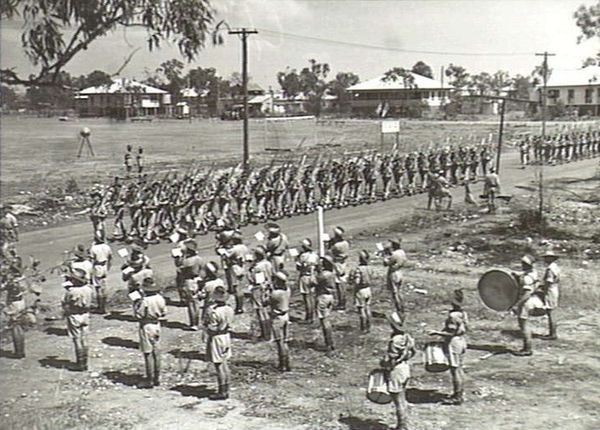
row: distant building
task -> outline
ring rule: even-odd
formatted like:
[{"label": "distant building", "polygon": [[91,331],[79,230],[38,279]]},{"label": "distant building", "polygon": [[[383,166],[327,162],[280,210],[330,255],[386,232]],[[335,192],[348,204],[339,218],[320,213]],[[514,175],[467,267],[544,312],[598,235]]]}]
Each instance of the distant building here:
[{"label": "distant building", "polygon": [[[552,71],[547,84],[548,97],[547,102],[550,107],[562,101],[566,107],[576,111],[578,115],[585,115],[600,116],[600,66],[591,66],[582,69],[569,71]],[[537,97],[539,97],[540,86]]]},{"label": "distant building", "polygon": [[116,78],[111,84],[87,88],[78,92],[75,98],[77,110],[80,116],[109,116],[119,118],[125,118],[135,116],[160,115],[169,115],[171,111],[171,95],[166,91],[132,80],[124,78]]},{"label": "distant building", "polygon": [[351,110],[353,114],[369,116],[392,116],[401,115],[403,110],[412,103],[419,101],[424,102],[429,108],[438,109],[448,99],[453,87],[440,81],[411,72],[413,83],[407,86],[402,78],[386,81],[383,76],[359,83],[346,89],[351,95]]}]

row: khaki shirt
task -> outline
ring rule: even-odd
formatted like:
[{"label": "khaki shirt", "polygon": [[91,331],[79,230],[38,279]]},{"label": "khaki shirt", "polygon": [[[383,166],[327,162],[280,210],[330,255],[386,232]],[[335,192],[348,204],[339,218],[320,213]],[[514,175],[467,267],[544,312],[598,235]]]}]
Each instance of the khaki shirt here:
[{"label": "khaki shirt", "polygon": [[271,308],[271,314],[277,316],[285,314],[289,311],[289,306],[291,293],[288,287],[284,289],[274,289],[271,293],[269,301]]},{"label": "khaki shirt", "polygon": [[386,257],[384,260],[384,265],[388,266],[389,271],[394,271],[399,270],[403,267],[407,260],[407,258],[404,250],[398,249],[392,252],[390,256]]},{"label": "khaki shirt", "polygon": [[106,263],[112,259],[112,251],[109,245],[104,243],[96,244],[91,246],[90,250],[90,254],[93,260],[94,264],[102,263]]},{"label": "khaki shirt", "polygon": [[61,303],[65,312],[67,315],[76,314],[80,314],[88,312],[92,305],[93,295],[93,289],[88,285],[84,285],[77,287],[70,287],[65,293]]},{"label": "khaki shirt", "polygon": [[220,303],[216,303],[208,307],[205,321],[205,325],[210,336],[211,335],[216,335],[228,333],[234,318],[234,310],[228,305]]},{"label": "khaki shirt", "polygon": [[135,316],[143,323],[155,323],[166,317],[167,308],[165,300],[161,294],[154,294],[154,295],[142,297],[142,299],[135,303],[134,308]]}]

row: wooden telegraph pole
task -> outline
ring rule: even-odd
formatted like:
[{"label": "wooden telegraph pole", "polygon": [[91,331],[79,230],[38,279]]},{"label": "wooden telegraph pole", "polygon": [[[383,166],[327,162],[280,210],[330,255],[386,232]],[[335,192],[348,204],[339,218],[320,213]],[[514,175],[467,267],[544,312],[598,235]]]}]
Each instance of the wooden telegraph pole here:
[{"label": "wooden telegraph pole", "polygon": [[548,69],[548,57],[557,55],[546,52],[534,54],[537,56],[543,56],[542,71],[543,82],[542,103],[542,143],[542,153],[540,158],[539,179],[539,202],[538,215],[540,223],[540,226],[543,226],[543,206],[544,202],[543,187],[543,174],[544,158],[543,149],[545,144],[546,134],[546,122],[547,100],[547,91]]},{"label": "wooden telegraph pole", "polygon": [[248,137],[249,139],[248,126],[248,94],[247,85],[248,81],[247,72],[247,39],[250,34],[256,34],[259,32],[254,29],[241,28],[239,29],[229,30],[228,33],[239,35],[242,42],[242,75],[243,97],[243,113],[244,111],[243,120],[243,166],[245,170],[248,166],[249,158],[249,144]]}]

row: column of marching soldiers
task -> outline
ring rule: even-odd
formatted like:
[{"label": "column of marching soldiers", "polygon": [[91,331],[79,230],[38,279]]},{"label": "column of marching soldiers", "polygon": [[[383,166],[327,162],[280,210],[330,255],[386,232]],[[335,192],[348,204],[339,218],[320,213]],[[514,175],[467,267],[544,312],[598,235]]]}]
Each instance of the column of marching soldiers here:
[{"label": "column of marching soldiers", "polygon": [[[99,314],[107,313],[107,276],[114,262],[113,252],[108,243],[102,207],[109,204],[115,209],[116,238],[131,240],[131,246],[118,251],[123,260],[121,275],[126,284],[134,315],[139,321],[140,348],[144,355],[147,387],[159,385],[161,321],[166,318],[167,306],[145,250],[150,242],[167,235],[176,245],[171,252],[176,271],[175,286],[188,314],[190,330],[206,333],[207,359],[216,365],[219,389],[213,399],[226,399],[229,395],[229,359],[231,355],[230,332],[235,316],[252,309],[262,339],[272,339],[277,346],[280,370],[290,371],[288,341],[291,265],[297,270],[297,291],[302,297],[306,322],[311,325],[315,317],[319,320],[327,353],[335,351],[334,333],[329,318],[334,309],[345,309],[348,295],[352,294],[358,312],[361,332],[370,331],[371,284],[370,252],[359,251],[357,264],[348,265],[350,245],[341,226],[335,228],[326,243],[327,253],[321,257],[308,237],[293,247],[276,223],[268,221],[255,238],[263,244],[249,250],[238,227],[246,223],[312,211],[316,206],[339,207],[414,193],[437,177],[442,177],[453,183],[475,179],[479,167],[485,172],[491,159],[491,150],[487,144],[477,148],[442,149],[426,153],[396,154],[370,154],[338,161],[318,159],[309,167],[304,159],[296,166],[258,168],[247,173],[235,169],[222,172],[189,172],[182,176],[122,185],[117,179],[104,194],[94,193],[95,201],[90,214],[94,228],[94,243],[89,247],[79,244],[57,268],[63,273],[65,293],[62,302],[68,332],[74,343],[76,355],[75,370],[88,369],[87,335],[94,299]],[[15,248],[18,237],[14,222],[6,223],[3,208],[1,288],[6,297],[3,312],[8,316],[16,357],[25,357],[24,328],[35,320],[45,275],[37,259],[25,264]],[[576,132],[548,136],[545,143],[538,137],[526,137],[518,144],[524,165],[536,162],[551,165],[600,155],[600,132]],[[404,302],[401,291],[403,266],[406,260],[400,239],[393,238],[379,253],[388,269],[387,283],[396,315],[390,319],[400,321],[404,316]],[[210,230],[216,233],[215,259],[207,261],[199,255],[195,236]],[[124,228],[124,208],[130,205],[131,225],[129,231]],[[533,147],[533,161],[526,156]]]}]

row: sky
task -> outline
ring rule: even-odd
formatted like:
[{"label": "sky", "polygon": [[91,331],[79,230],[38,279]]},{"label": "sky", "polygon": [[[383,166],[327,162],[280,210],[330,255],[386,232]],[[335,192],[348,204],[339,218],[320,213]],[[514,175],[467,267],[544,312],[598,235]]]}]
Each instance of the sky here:
[{"label": "sky", "polygon": [[[590,0],[427,0],[413,1],[391,0],[212,0],[218,21],[223,19],[232,27],[248,27],[258,29],[258,34],[249,37],[249,73],[253,81],[266,88],[278,89],[276,74],[288,67],[300,70],[312,58],[330,65],[332,79],[338,71],[353,71],[363,80],[375,78],[393,67],[411,68],[419,59],[430,65],[438,79],[441,68],[451,63],[464,66],[469,73],[507,71],[511,74],[527,75],[542,61],[534,53],[546,51],[557,54],[548,63],[556,70],[571,70],[579,68],[584,59],[598,52],[598,39],[577,44],[579,32],[572,16],[580,4],[595,4]],[[113,74],[133,50],[141,46],[120,76],[141,79],[164,61],[175,58],[185,61],[174,46],[163,46],[160,50],[148,52],[144,29],[121,29],[99,39],[65,68],[73,75],[87,74],[98,68]],[[197,67],[214,67],[220,75],[226,77],[241,70],[241,43],[236,36],[224,34],[225,44],[220,46],[207,46],[193,63],[186,64],[186,69]],[[22,22],[2,20],[0,30],[0,63],[2,67],[13,67],[25,76],[33,70],[21,50],[20,33]]]}]

